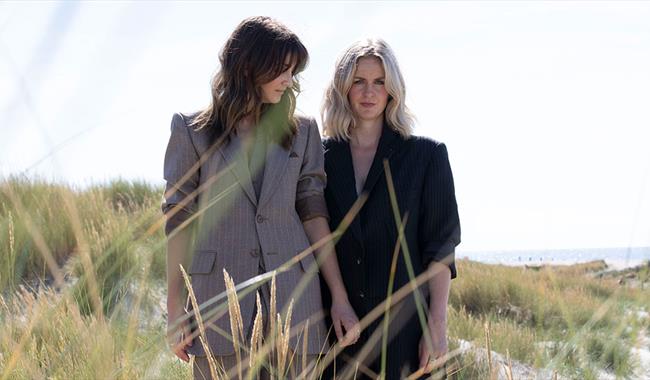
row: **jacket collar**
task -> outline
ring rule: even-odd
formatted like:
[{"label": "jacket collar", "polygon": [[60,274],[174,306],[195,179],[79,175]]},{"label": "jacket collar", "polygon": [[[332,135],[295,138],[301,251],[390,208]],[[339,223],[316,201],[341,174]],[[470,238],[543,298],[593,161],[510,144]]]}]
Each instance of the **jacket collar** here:
[{"label": "jacket collar", "polygon": [[[341,211],[345,214],[350,210],[358,198],[356,191],[354,171],[349,141],[329,141],[327,147],[326,156],[329,187],[336,199]],[[384,123],[376,152],[361,193],[369,196],[380,178],[384,175],[384,160],[389,161],[391,157],[398,149],[400,144],[403,140],[400,135]],[[359,218],[355,217],[350,226],[354,236],[361,241],[362,236]]]},{"label": "jacket collar", "polygon": [[219,150],[223,157],[226,163],[233,173],[242,187],[246,195],[253,204],[257,206],[257,198],[253,186],[250,172],[247,163],[247,159],[243,150],[243,146],[240,138],[232,138],[233,136],[227,140],[227,142],[219,147]]},{"label": "jacket collar", "polygon": [[262,123],[255,128],[258,128],[258,138],[264,138],[267,143],[262,186],[259,198],[258,200],[252,183],[252,179],[248,163],[248,159],[243,149],[242,139],[231,133],[225,143],[218,148],[226,162],[233,172],[248,198],[255,206],[259,208],[265,205],[270,200],[273,193],[276,189],[286,169],[289,160],[289,156],[293,149],[293,140],[291,149],[286,149],[281,145],[281,141],[273,138],[267,134],[267,129],[272,126],[264,125],[264,118]]}]

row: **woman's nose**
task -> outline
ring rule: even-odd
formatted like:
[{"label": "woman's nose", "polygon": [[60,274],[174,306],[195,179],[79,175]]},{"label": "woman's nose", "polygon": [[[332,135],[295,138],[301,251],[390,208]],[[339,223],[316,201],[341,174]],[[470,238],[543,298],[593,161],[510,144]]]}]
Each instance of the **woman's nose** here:
[{"label": "woman's nose", "polygon": [[283,84],[284,84],[289,87],[290,86],[293,84],[293,76],[291,72],[289,70],[283,74]]},{"label": "woman's nose", "polygon": [[370,85],[365,85],[363,88],[363,95],[369,97],[374,95],[373,87]]}]

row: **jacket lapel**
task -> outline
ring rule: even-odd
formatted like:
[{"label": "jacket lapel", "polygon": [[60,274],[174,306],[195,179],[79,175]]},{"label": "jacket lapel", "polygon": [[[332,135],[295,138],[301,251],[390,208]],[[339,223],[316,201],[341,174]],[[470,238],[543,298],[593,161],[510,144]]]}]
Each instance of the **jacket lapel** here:
[{"label": "jacket lapel", "polygon": [[263,207],[270,199],[284,173],[288,162],[291,149],[286,150],[276,142],[268,142],[266,158],[262,185],[259,203],[259,207]]},{"label": "jacket lapel", "polygon": [[231,169],[247,196],[254,205],[258,204],[247,163],[246,159],[243,152],[240,139],[236,138],[231,138],[229,142],[219,147],[219,149],[226,163]]},{"label": "jacket lapel", "polygon": [[[340,207],[342,212],[346,213],[350,210],[357,198],[354,171],[351,152],[349,142],[334,142],[326,153],[327,159],[328,187],[336,198]],[[380,178],[384,175],[384,168],[383,161],[390,158],[397,149],[399,141],[401,141],[400,135],[387,126],[383,126],[382,132],[375,156],[368,173],[366,181],[363,188],[362,193],[370,194]],[[363,238],[361,228],[360,219],[357,214],[350,226],[353,235],[361,242]]]},{"label": "jacket lapel", "polygon": [[362,192],[369,194],[372,190],[379,179],[385,174],[383,161],[390,159],[390,158],[396,149],[396,143],[400,141],[401,139],[398,133],[392,130],[391,128],[384,124],[378,146],[372,163],[367,176]]},{"label": "jacket lapel", "polygon": [[[339,142],[333,142],[331,146],[326,153],[326,162],[327,166],[326,171],[328,174],[327,179],[328,183],[328,187],[336,199],[341,211],[345,214],[347,214],[357,199],[354,172],[351,153],[349,143],[341,141]],[[360,242],[362,238],[361,227],[358,214],[353,220],[350,226],[352,233]]]}]

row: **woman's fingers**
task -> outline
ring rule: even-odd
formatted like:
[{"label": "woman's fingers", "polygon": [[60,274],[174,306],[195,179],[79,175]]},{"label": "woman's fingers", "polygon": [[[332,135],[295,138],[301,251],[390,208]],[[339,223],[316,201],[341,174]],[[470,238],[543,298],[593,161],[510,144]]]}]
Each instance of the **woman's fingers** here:
[{"label": "woman's fingers", "polygon": [[[189,334],[185,334],[184,330],[182,327],[178,329],[183,332],[177,336],[178,338],[171,348],[175,355],[182,360],[189,363],[189,356],[187,353],[186,348],[188,345]],[[191,340],[190,343],[191,346]]]},{"label": "woman's fingers", "polygon": [[429,354],[428,350],[424,341],[424,339],[421,339],[419,343],[419,357],[420,361],[419,364],[419,368],[425,368],[429,359]]},{"label": "woman's fingers", "polygon": [[182,336],[183,342],[185,347],[190,347],[192,346],[193,338],[191,332],[191,331],[187,322],[184,322],[182,326]]},{"label": "woman's fingers", "polygon": [[358,339],[360,334],[360,328],[358,319],[351,305],[347,302],[341,302],[337,303],[335,302],[332,307],[331,312],[332,320],[337,338],[340,346],[345,347],[355,343]]},{"label": "woman's fingers", "polygon": [[176,356],[182,360],[186,362],[189,362],[189,356],[187,353],[187,352],[184,347],[180,344],[179,344],[175,346],[173,350]]},{"label": "woman's fingers", "polygon": [[348,341],[348,344],[352,344],[356,343],[360,335],[360,326],[358,321],[356,318],[348,317],[343,320],[344,327],[346,332],[346,337]]},{"label": "woman's fingers", "polygon": [[343,320],[342,319],[342,324],[344,331],[342,339],[340,341],[340,346],[345,347],[355,343],[357,338],[351,328],[347,321]]},{"label": "woman's fingers", "polygon": [[334,321],[334,325],[338,340],[341,347],[345,347],[355,343],[358,339],[359,333],[358,323],[348,318],[342,317],[344,318],[339,318]]},{"label": "woman's fingers", "polygon": [[442,347],[437,347],[431,352],[425,341],[424,337],[422,337],[419,344],[419,355],[420,363],[419,367],[424,374],[429,374],[435,369],[441,367],[447,361],[446,353],[447,355],[446,346]]},{"label": "woman's fingers", "polygon": [[186,362],[189,362],[189,356],[187,352],[187,347],[192,346],[192,338],[190,329],[187,321],[183,321],[175,328],[170,328],[168,335],[168,341],[171,350],[177,357]]},{"label": "woman's fingers", "polygon": [[339,318],[335,317],[334,319],[333,317],[333,322],[335,333],[337,337],[337,340],[340,342],[344,339],[341,325],[341,321]]}]

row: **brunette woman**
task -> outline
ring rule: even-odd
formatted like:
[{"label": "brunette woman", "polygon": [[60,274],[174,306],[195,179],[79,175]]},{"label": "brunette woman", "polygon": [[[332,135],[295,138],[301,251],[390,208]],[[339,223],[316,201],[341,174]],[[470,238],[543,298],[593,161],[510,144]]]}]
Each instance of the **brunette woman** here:
[{"label": "brunette woman", "polygon": [[[285,310],[293,299],[292,327],[302,332],[305,324],[310,323],[306,352],[310,360],[327,348],[325,343],[327,331],[323,322],[319,280],[315,274],[319,269],[334,297],[330,310],[336,324],[344,326],[337,335],[344,345],[354,343],[357,320],[343,287],[337,262],[330,244],[315,251],[318,266],[312,253],[295,258],[311,245],[329,234],[328,217],[323,194],[325,183],[322,146],[318,129],[314,119],[294,116],[295,97],[299,89],[296,77],[307,65],[308,53],[298,37],[281,23],[267,17],[252,17],[242,21],[228,39],[220,54],[220,68],[212,80],[212,100],[210,106],[195,114],[174,114],[164,165],[164,176],[167,182],[163,210],[166,216],[168,272],[168,338],[175,355],[186,361],[194,354],[194,377],[201,379],[210,377],[208,354],[212,353],[226,370],[231,370],[237,362],[249,363],[245,352],[235,352],[228,315],[213,315],[213,308],[224,301],[212,302],[213,298],[225,292],[224,269],[237,285],[295,260],[296,264],[277,276],[277,311]],[[269,282],[254,285],[261,297],[261,309],[257,311],[255,292],[241,293],[239,301],[245,341],[250,338],[255,314],[260,310],[265,317],[264,328],[268,331],[270,304]],[[185,318],[186,292],[180,269],[181,264],[187,268],[205,326],[207,351],[197,337],[196,327]],[[303,353],[303,343],[293,336],[290,345],[294,352]],[[303,358],[293,357],[293,363],[303,363]],[[273,365],[266,365],[266,373],[273,372]]]}]

